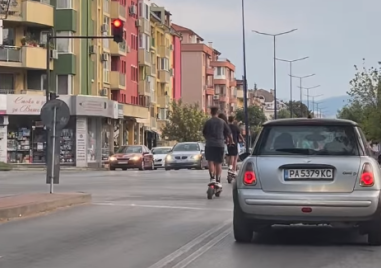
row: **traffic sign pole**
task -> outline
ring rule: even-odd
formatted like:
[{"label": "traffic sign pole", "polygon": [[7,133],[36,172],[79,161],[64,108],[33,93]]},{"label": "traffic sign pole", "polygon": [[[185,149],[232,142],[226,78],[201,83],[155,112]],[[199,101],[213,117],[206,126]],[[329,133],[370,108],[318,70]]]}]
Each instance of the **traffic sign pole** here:
[{"label": "traffic sign pole", "polygon": [[54,190],[54,186],[55,168],[55,163],[56,151],[55,153],[56,145],[56,139],[57,115],[57,107],[54,107],[53,116],[53,130],[52,128],[53,133],[52,138],[52,154],[51,169],[50,188],[50,193],[53,194]]}]

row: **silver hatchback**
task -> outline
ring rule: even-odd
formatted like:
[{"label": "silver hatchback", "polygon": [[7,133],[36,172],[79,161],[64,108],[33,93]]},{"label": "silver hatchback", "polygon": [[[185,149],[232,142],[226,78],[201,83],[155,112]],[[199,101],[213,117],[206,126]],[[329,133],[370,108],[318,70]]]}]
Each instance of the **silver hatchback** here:
[{"label": "silver hatchback", "polygon": [[358,227],[363,234],[367,234],[369,245],[381,245],[381,204],[380,200],[381,174],[379,165],[372,153],[360,128],[355,122],[335,119],[285,119],[269,121],[265,124],[255,143],[252,154],[245,159],[233,187],[234,213],[234,231],[235,239],[240,242],[250,242],[254,233],[276,224],[306,224],[310,225],[325,224],[336,226]]}]

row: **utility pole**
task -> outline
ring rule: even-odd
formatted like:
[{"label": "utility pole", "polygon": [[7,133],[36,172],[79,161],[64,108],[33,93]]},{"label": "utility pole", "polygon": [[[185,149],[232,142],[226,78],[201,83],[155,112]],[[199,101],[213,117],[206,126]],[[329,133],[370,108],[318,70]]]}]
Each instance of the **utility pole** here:
[{"label": "utility pole", "polygon": [[311,97],[312,99],[312,112],[314,115],[316,119],[317,113],[315,113],[315,111],[317,112],[319,111],[315,110],[315,104],[317,104],[317,102],[315,102],[315,98],[317,98],[322,96],[325,94],[322,94],[318,95],[314,95],[308,96],[307,94],[307,97]]},{"label": "utility pole", "polygon": [[277,58],[276,60],[285,62],[289,63],[290,78],[290,101],[289,103],[290,113],[291,119],[293,116],[293,97],[292,90],[293,92],[292,69],[292,64],[295,62],[305,60],[309,58],[310,57],[304,57],[302,58],[295,59],[293,60],[289,60]]},{"label": "utility pole", "polygon": [[315,76],[317,74],[312,74],[304,76],[296,76],[289,74],[290,77],[299,79],[300,97],[300,102],[301,112],[300,110],[302,117],[303,115],[303,94],[302,90],[303,86],[302,87],[303,79]]},{"label": "utility pole", "polygon": [[309,92],[312,88],[313,89],[320,87],[320,85],[316,85],[318,86],[310,87],[303,87],[302,89],[308,90],[307,91],[307,95],[306,93],[307,99],[307,105],[308,111],[310,107],[309,106],[309,95],[310,97]]},{"label": "utility pole", "polygon": [[252,32],[262,35],[273,37],[273,65],[274,73],[273,71],[274,87],[274,119],[277,119],[277,88],[276,69],[276,37],[278,36],[285,35],[298,30],[296,29],[292,29],[292,30],[275,34],[271,34],[257,31],[256,30],[252,30]]}]

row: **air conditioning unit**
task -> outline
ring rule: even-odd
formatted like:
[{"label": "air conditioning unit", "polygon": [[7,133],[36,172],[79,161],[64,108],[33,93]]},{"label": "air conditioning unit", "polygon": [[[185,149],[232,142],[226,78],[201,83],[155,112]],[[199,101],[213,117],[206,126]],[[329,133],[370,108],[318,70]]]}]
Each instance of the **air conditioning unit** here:
[{"label": "air conditioning unit", "polygon": [[137,27],[141,27],[142,25],[140,18],[139,20],[136,20],[135,23],[136,28]]},{"label": "air conditioning unit", "polygon": [[129,14],[132,15],[136,15],[137,13],[137,7],[134,5],[133,5],[129,7]]},{"label": "air conditioning unit", "polygon": [[108,25],[106,24],[102,24],[101,27],[101,33],[107,33],[108,31]]},{"label": "air conditioning unit", "polygon": [[219,95],[214,95],[213,98],[214,100],[218,100],[219,99]]},{"label": "air conditioning unit", "polygon": [[90,45],[89,48],[89,53],[90,55],[95,54],[96,54],[96,47],[94,45]]},{"label": "air conditioning unit", "polygon": [[108,89],[106,88],[102,89],[100,91],[100,96],[108,96]]},{"label": "air conditioning unit", "polygon": [[51,50],[50,53],[50,58],[53,59],[58,59],[58,51],[56,50]]},{"label": "air conditioning unit", "polygon": [[101,61],[104,62],[108,61],[109,59],[109,54],[106,53],[102,53],[101,56]]}]

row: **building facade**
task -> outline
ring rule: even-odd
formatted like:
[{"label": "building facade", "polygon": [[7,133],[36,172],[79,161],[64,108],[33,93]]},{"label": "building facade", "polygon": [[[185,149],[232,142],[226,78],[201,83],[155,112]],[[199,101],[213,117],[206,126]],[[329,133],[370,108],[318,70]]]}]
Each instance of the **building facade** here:
[{"label": "building facade", "polygon": [[172,67],[174,75],[172,79],[173,97],[174,101],[178,101],[180,100],[182,96],[181,81],[181,72],[182,74],[181,67],[182,63],[181,54],[181,38],[182,40],[181,34],[176,32],[176,31],[172,26],[173,38],[173,49],[172,53],[173,61],[172,59],[173,65],[173,67]]},{"label": "building facade", "polygon": [[[47,57],[50,58],[50,85],[49,90],[58,94],[60,99],[68,104],[71,114],[70,122],[61,133],[61,163],[85,167],[90,166],[100,166],[114,149],[114,145],[134,144],[139,143],[139,120],[147,119],[148,108],[139,106],[137,99],[137,82],[129,84],[131,72],[126,68],[137,64],[137,54],[129,58],[128,47],[133,41],[127,38],[128,44],[118,44],[106,39],[83,39],[59,38],[47,45],[47,35],[53,28],[57,36],[78,36],[109,35],[111,31],[111,22],[114,17],[127,21],[127,14],[137,14],[137,5],[132,9],[132,2],[112,2],[103,0],[91,1],[80,0],[54,1],[22,1],[15,0],[10,7],[7,18],[1,13],[3,21],[3,44],[0,48],[0,82],[1,113],[5,118],[4,125],[0,126],[0,135],[5,136],[0,143],[0,161],[12,163],[35,164],[46,164],[46,130],[40,119],[40,111],[46,100],[45,91],[48,87],[47,74]],[[128,23],[126,23],[126,32],[132,31]],[[47,46],[51,47],[51,54],[47,55]]]}]

